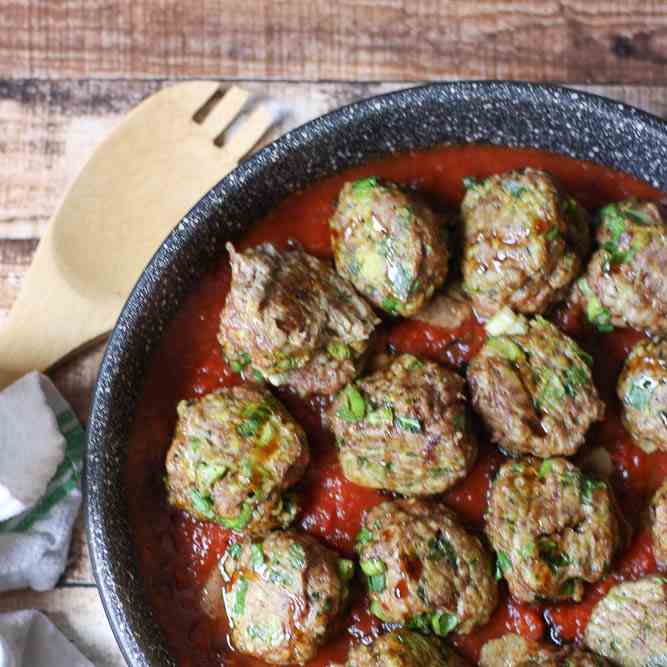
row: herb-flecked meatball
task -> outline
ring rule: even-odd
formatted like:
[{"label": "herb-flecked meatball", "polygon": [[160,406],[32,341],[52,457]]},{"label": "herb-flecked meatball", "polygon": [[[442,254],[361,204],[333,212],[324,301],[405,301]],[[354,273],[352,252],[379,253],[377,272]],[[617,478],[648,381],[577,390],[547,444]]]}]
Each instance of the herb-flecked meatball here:
[{"label": "herb-flecked meatball", "polygon": [[302,477],[309,460],[309,452],[305,433],[284,408],[267,390],[235,387],[223,389],[194,400],[179,403],[176,431],[166,459],[168,497],[171,504],[187,511],[200,520],[216,522],[234,530],[260,534],[276,527],[288,525],[293,519],[298,509],[293,495],[285,492]]},{"label": "herb-flecked meatball", "polygon": [[667,264],[667,229],[660,211],[655,204],[635,199],[630,199],[618,203],[610,204],[601,210],[597,239],[599,247],[590,260],[585,277],[577,281],[574,298],[583,302],[589,321],[601,331],[609,331],[615,326],[647,330],[656,335],[667,334],[667,282],[664,278],[664,269]]},{"label": "herb-flecked meatball", "polygon": [[586,433],[590,425],[604,417],[604,403],[599,399],[591,374],[592,358],[572,340],[540,315],[528,321],[506,309],[498,313],[487,325],[488,339],[480,352],[471,360],[467,372],[474,407],[489,428],[493,440],[510,455],[532,454],[541,457],[574,454],[584,442]]},{"label": "herb-flecked meatball", "polygon": [[446,238],[446,221],[435,213],[417,196],[397,184],[372,177],[345,184],[340,193],[336,210],[330,222],[337,271],[374,304],[392,314],[410,316],[419,310],[422,306],[443,283],[447,275],[449,254]]},{"label": "herb-flecked meatball", "polygon": [[623,406],[623,423],[639,447],[648,452],[652,452],[658,449],[667,451],[667,338],[656,341],[642,341],[635,346],[626,361],[618,383],[618,394]]},{"label": "herb-flecked meatball", "polygon": [[667,477],[658,489],[653,497],[650,509],[652,534],[653,540],[653,549],[654,555],[659,567],[663,569],[667,569]]},{"label": "herb-flecked meatball", "polygon": [[585,632],[584,642],[589,649],[607,658],[620,667],[664,667],[667,663],[667,581],[664,577],[648,576],[637,581],[622,583],[614,587],[595,605]]},{"label": "herb-flecked meatball", "polygon": [[288,532],[275,531],[259,541],[247,539],[228,548],[219,566],[225,583],[223,594],[225,607],[230,626],[231,642],[237,651],[274,664],[303,664],[314,657],[318,649],[337,628],[342,614],[346,608],[349,591],[349,583],[354,571],[354,562],[339,557],[310,536]]},{"label": "herb-flecked meatball", "polygon": [[589,247],[588,215],[576,201],[562,192],[549,174],[532,168],[492,176],[480,182],[470,179],[465,180],[466,192],[462,205],[464,232],[464,248],[463,267],[464,285],[480,315],[490,317],[505,305],[524,313],[543,313],[546,308],[562,299],[581,269],[581,261]]},{"label": "herb-flecked meatball", "polygon": [[351,284],[339,276],[329,265],[297,248],[279,252],[270,244],[264,244],[239,254],[228,243],[232,274],[231,286],[222,312],[219,339],[224,355],[233,368],[251,377],[258,375],[274,385],[291,385],[300,395],[333,393],[356,376],[371,334],[379,321],[366,301],[357,294]]},{"label": "herb-flecked meatball", "polygon": [[541,460],[530,457],[508,462],[501,467],[491,487],[485,519],[486,533],[497,555],[497,567],[507,581],[512,595],[520,601],[529,602],[544,599],[580,601],[583,593],[583,581],[596,582],[605,575],[620,544],[620,528],[609,489],[605,483],[588,477],[569,461],[559,458]]},{"label": "herb-flecked meatball", "polygon": [[387,367],[346,387],[337,397],[329,411],[330,421],[338,442],[340,460],[345,476],[359,485],[396,491],[406,495],[426,495],[442,492],[467,475],[476,458],[477,444],[466,416],[464,381],[458,374],[429,361],[423,361],[411,355],[401,355]]},{"label": "herb-flecked meatball", "polygon": [[467,663],[452,650],[433,637],[427,637],[407,629],[399,629],[374,639],[371,643],[367,645],[360,643],[354,645],[350,649],[345,667],[466,667]]},{"label": "herb-flecked meatball", "polygon": [[501,638],[489,641],[482,647],[480,658],[480,667],[605,667],[609,665],[608,661],[601,657],[580,649],[571,647],[565,647],[558,649],[552,646],[546,646],[538,642],[532,641],[515,634],[506,634]]},{"label": "herb-flecked meatball", "polygon": [[357,541],[361,569],[367,576],[372,612],[382,621],[392,623],[408,623],[412,629],[444,636],[454,630],[465,635],[488,621],[497,604],[497,585],[493,575],[491,558],[478,538],[468,533],[458,522],[454,513],[442,504],[411,499],[385,502],[370,510],[365,517]]}]

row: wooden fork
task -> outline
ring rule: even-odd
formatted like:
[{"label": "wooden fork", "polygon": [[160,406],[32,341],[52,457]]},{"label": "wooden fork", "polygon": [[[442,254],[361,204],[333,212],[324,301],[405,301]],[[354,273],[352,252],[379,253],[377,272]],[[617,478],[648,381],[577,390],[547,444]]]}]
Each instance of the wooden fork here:
[{"label": "wooden fork", "polygon": [[[110,332],[130,291],[152,254],[189,208],[252,149],[275,121],[267,106],[260,104],[246,113],[250,93],[235,86],[223,93],[216,82],[183,82],[158,92],[134,109],[93,154],[65,196],[41,240],[18,297],[0,334],[0,389],[30,370],[46,370],[61,358]],[[236,120],[231,137],[222,134]]]}]

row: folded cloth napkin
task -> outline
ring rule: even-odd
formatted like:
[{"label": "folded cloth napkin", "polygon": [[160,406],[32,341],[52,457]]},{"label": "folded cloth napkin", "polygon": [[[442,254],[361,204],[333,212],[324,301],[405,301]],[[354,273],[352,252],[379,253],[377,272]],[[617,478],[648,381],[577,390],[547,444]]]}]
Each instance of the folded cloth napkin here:
[{"label": "folded cloth napkin", "polygon": [[73,525],[81,504],[80,480],[84,445],[84,432],[71,409],[48,378],[33,371],[0,393],[0,517],[13,517],[0,523],[0,591],[29,587],[38,591],[46,591],[54,587],[65,568]]},{"label": "folded cloth napkin", "polygon": [[43,614],[34,610],[26,610],[10,613],[0,614],[0,667],[94,667],[60,632]]}]

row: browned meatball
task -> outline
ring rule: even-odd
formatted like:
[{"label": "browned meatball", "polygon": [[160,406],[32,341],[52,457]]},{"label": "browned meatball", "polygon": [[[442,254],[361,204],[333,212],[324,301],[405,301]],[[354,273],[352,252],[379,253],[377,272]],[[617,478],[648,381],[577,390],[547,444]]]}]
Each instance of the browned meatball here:
[{"label": "browned meatball", "polygon": [[600,399],[593,383],[591,370],[592,358],[550,322],[538,316],[529,321],[521,316],[515,316],[508,310],[502,310],[487,324],[488,340],[469,365],[467,375],[474,407],[486,424],[494,441],[510,455],[532,454],[541,457],[574,454],[584,442],[589,426],[604,417],[604,404]]},{"label": "browned meatball", "polygon": [[571,647],[566,647],[559,649],[526,639],[516,634],[508,634],[498,639],[489,641],[483,646],[480,658],[480,667],[605,667],[609,665],[608,661],[601,657],[580,649]]},{"label": "browned meatball", "polygon": [[274,385],[291,385],[300,395],[333,393],[356,376],[370,336],[379,321],[368,304],[355,292],[354,288],[327,264],[297,248],[280,253],[270,244],[264,244],[239,254],[228,244],[232,273],[232,282],[221,316],[219,340],[226,358],[235,370],[243,371],[251,377],[258,374]]},{"label": "browned meatball", "polygon": [[412,499],[385,502],[370,510],[365,517],[357,542],[361,569],[367,575],[372,612],[383,621],[393,623],[410,623],[410,628],[443,636],[454,630],[465,635],[488,621],[497,604],[497,586],[493,576],[490,556],[479,540],[461,527],[452,511],[442,504]]},{"label": "browned meatball", "polygon": [[348,386],[338,395],[329,412],[330,421],[338,442],[340,460],[346,477],[359,485],[396,491],[408,495],[426,495],[442,492],[467,475],[476,458],[477,444],[466,415],[464,381],[457,373],[410,355],[401,355],[385,368]]},{"label": "browned meatball", "polygon": [[237,651],[273,664],[304,664],[315,656],[318,649],[335,630],[346,607],[354,565],[352,561],[341,559],[310,536],[278,531],[270,534],[260,541],[247,540],[230,546],[221,561],[220,568],[225,584],[222,591],[226,611],[231,629],[231,641]]},{"label": "browned meatball", "polygon": [[449,254],[446,239],[446,221],[437,215],[415,194],[395,183],[372,177],[345,184],[340,193],[336,210],[330,222],[337,271],[374,304],[392,314],[410,316],[419,310],[422,306],[443,283],[447,274]]},{"label": "browned meatball", "polygon": [[267,390],[235,387],[223,389],[194,400],[179,403],[176,431],[166,459],[168,498],[171,504],[187,511],[198,519],[215,522],[238,531],[261,534],[278,526],[286,526],[293,520],[298,509],[294,495],[284,493],[301,478],[309,461],[309,452],[304,431],[291,417],[285,408]]},{"label": "browned meatball", "polygon": [[467,663],[453,651],[437,639],[425,636],[406,629],[399,629],[376,638],[369,644],[358,643],[351,647],[344,667],[466,667]]},{"label": "browned meatball", "polygon": [[650,576],[633,582],[622,583],[612,588],[603,599],[598,602],[594,608],[586,629],[584,639],[586,646],[596,653],[608,658],[616,665],[623,667],[664,667],[667,663],[667,581],[664,577]]},{"label": "browned meatball", "polygon": [[659,450],[667,451],[667,340],[660,339],[655,341],[642,341],[635,346],[626,361],[618,383],[618,394],[623,406],[623,423],[639,447],[648,452]]},{"label": "browned meatball", "polygon": [[546,308],[562,299],[581,269],[581,261],[589,246],[588,215],[576,201],[562,192],[549,174],[531,168],[492,176],[480,182],[467,179],[465,196],[462,206],[464,229],[463,275],[465,287],[480,315],[489,317],[506,305],[522,313],[543,313]]},{"label": "browned meatball", "polygon": [[658,565],[662,569],[667,569],[667,477],[656,492],[652,500],[650,511],[653,542],[653,552]]},{"label": "browned meatball", "polygon": [[604,207],[600,213],[600,223],[597,234],[599,248],[592,257],[587,269],[586,276],[578,281],[574,294],[574,299],[583,301],[589,321],[602,331],[608,331],[617,326],[646,330],[658,335],[667,334],[667,282],[664,278],[664,269],[667,264],[667,229],[660,211],[655,204],[635,199],[630,199]]},{"label": "browned meatball", "polygon": [[583,593],[583,581],[596,582],[605,575],[620,544],[620,529],[610,492],[605,483],[588,477],[569,461],[559,458],[541,460],[530,457],[502,465],[492,485],[485,518],[487,535],[497,555],[498,572],[506,578],[512,595],[520,601],[531,602],[541,599],[568,600],[580,601]]}]

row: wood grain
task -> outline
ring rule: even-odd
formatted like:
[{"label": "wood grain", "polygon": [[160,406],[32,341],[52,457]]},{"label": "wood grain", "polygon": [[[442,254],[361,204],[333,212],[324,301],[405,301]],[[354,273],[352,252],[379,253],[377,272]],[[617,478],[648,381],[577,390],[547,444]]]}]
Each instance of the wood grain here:
[{"label": "wood grain", "polygon": [[128,2],[124,0],[2,0],[0,7],[0,77],[165,77],[202,77],[310,80],[413,80],[451,78],[502,78],[597,83],[630,83],[661,84],[667,81],[667,4],[662,0],[489,0],[480,3],[467,0],[339,0],[287,1],[261,0],[241,3],[236,0],[162,0],[158,2]]}]

